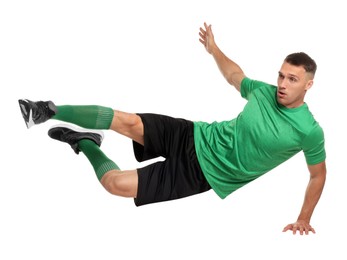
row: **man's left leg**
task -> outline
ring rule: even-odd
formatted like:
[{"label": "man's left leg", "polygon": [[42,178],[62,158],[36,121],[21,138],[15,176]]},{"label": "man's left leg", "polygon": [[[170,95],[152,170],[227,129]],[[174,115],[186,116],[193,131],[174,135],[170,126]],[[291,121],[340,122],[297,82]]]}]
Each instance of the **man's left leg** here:
[{"label": "man's left leg", "polygon": [[103,153],[100,147],[103,137],[102,131],[88,131],[81,129],[75,129],[74,127],[67,125],[52,127],[47,134],[54,139],[63,142],[68,143],[77,155],[80,151],[85,154],[85,155],[92,165],[98,179],[106,190],[110,192],[111,194],[126,197],[130,197],[135,198],[137,194],[138,181],[137,170],[127,171],[121,171],[118,166]]}]

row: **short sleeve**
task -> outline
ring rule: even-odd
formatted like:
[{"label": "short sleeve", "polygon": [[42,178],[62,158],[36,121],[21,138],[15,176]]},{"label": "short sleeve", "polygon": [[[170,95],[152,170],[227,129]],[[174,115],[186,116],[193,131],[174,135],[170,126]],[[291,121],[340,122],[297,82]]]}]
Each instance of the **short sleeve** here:
[{"label": "short sleeve", "polygon": [[307,164],[312,165],[317,164],[324,161],[326,157],[325,144],[324,133],[322,128],[318,125],[305,137],[303,144],[303,150],[306,160]]},{"label": "short sleeve", "polygon": [[252,87],[252,80],[246,77],[242,80],[241,84],[240,93],[241,91],[241,96],[246,99],[248,100],[248,95],[251,91]]},{"label": "short sleeve", "polygon": [[250,79],[246,77],[242,80],[240,90],[241,96],[247,100],[249,100],[250,94],[256,89],[263,87],[269,87],[270,85],[264,82]]}]

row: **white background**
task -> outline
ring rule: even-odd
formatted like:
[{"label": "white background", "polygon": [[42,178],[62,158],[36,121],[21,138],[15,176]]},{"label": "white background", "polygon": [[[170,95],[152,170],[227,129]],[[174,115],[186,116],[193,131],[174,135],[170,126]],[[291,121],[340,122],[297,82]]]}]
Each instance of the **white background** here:
[{"label": "white background", "polygon": [[[234,1],[156,1],[152,0],[112,1],[8,1],[0,2],[1,153],[0,198],[0,259],[269,259],[346,259],[346,168],[346,141],[344,133],[346,85],[345,80],[346,40],[345,36],[347,20],[342,1],[265,1],[252,0]],[[239,64],[249,77],[275,84],[278,71],[285,56],[291,52],[305,51],[317,61],[318,68],[314,86],[308,93],[306,101],[317,120],[325,128],[328,175],[325,189],[311,222],[317,233],[304,236],[281,233],[284,226],[295,221],[300,210],[309,176],[302,153],[221,201],[213,191],[185,199],[136,208],[131,200],[109,195],[98,182],[91,166],[83,154],[77,155],[66,145],[52,140],[46,135],[49,127],[59,122],[53,120],[27,130],[21,116],[17,100],[24,97],[33,100],[53,100],[57,105],[70,104],[92,104],[108,106],[130,112],[151,112],[209,122],[234,118],[242,109],[245,102],[233,88],[225,82],[211,57],[199,42],[198,32],[204,21],[211,23],[216,41],[224,52]],[[113,132],[106,132],[102,150],[123,169],[131,169],[141,166],[133,157],[131,141]]]}]

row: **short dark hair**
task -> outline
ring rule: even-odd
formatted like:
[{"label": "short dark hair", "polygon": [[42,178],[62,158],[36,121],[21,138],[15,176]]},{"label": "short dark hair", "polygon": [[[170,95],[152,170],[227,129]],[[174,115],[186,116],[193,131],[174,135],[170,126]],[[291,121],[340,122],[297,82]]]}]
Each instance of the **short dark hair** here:
[{"label": "short dark hair", "polygon": [[297,52],[295,53],[289,54],[285,59],[284,61],[292,65],[297,66],[303,66],[306,72],[310,73],[314,76],[317,69],[317,67],[316,63],[310,56],[303,52]]}]

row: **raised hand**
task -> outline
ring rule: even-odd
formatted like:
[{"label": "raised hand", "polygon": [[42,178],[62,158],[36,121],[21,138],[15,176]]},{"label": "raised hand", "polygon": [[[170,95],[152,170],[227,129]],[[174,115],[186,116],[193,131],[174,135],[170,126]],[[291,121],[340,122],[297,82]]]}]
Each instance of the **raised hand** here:
[{"label": "raised hand", "polygon": [[211,25],[207,25],[205,21],[204,26],[204,28],[200,27],[200,31],[199,34],[200,38],[199,40],[205,47],[208,53],[212,54],[212,50],[215,46],[214,36],[211,27]]}]

